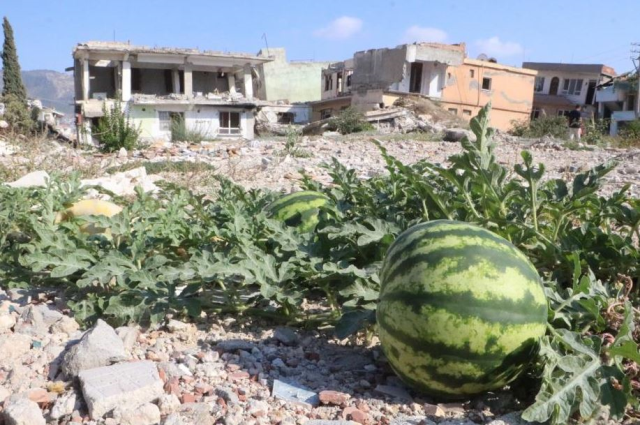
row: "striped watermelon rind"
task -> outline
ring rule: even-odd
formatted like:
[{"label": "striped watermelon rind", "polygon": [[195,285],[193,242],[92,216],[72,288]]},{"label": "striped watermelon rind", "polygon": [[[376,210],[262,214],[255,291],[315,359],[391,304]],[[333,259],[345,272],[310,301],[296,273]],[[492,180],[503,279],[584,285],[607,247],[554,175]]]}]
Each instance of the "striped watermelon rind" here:
[{"label": "striped watermelon rind", "polygon": [[452,398],[467,396],[501,388],[513,381],[527,366],[537,351],[539,340],[546,332],[547,302],[538,273],[527,257],[509,242],[487,230],[467,223],[444,220],[439,220],[416,225],[401,234],[387,252],[381,272],[381,290],[377,313],[381,345],[393,369],[408,384],[425,393]]},{"label": "striped watermelon rind", "polygon": [[319,221],[319,208],[330,204],[330,199],[323,194],[313,191],[300,191],[283,196],[272,203],[267,208],[267,212],[270,217],[279,220],[284,221],[287,225],[295,227],[302,232],[312,231],[317,225]]}]

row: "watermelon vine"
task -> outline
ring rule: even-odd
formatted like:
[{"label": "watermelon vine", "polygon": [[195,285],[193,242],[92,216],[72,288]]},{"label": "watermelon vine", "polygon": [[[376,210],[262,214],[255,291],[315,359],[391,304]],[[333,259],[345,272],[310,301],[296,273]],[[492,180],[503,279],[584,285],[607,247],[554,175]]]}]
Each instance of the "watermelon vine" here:
[{"label": "watermelon vine", "polygon": [[[544,280],[549,307],[548,330],[529,374],[539,381],[540,390],[523,415],[525,419],[563,424],[572,420],[585,421],[607,416],[617,420],[637,417],[640,380],[638,285],[640,274],[640,199],[630,197],[626,187],[606,197],[598,192],[614,163],[603,164],[576,176],[570,181],[544,178],[544,165],[535,163],[531,153],[522,152],[522,162],[511,170],[496,162],[486,106],[470,123],[477,141],[462,140],[463,152],[451,158],[449,167],[424,161],[407,166],[388,154],[382,143],[375,141],[386,164],[387,174],[364,180],[335,160],[326,166],[334,184],[325,187],[305,176],[302,189],[321,193],[328,201],[315,205],[310,232],[283,223],[266,212],[279,195],[261,190],[246,190],[221,177],[209,196],[201,196],[168,184],[157,197],[138,192],[134,200],[114,198],[124,211],[111,217],[99,216],[55,220],[59,213],[84,195],[77,178],[54,178],[46,188],[13,189],[0,184],[0,282],[2,288],[41,286],[61,289],[77,319],[86,325],[101,317],[115,325],[130,322],[148,323],[162,321],[167,313],[194,317],[225,312],[262,316],[300,326],[334,325],[336,334],[342,339],[363,330],[369,335],[375,330],[375,313],[380,284],[379,273],[384,255],[398,234],[417,223],[440,219],[464,221],[479,225],[507,239],[528,257]],[[87,223],[109,230],[109,234],[88,234],[82,230]],[[311,301],[317,309],[306,308]]]}]

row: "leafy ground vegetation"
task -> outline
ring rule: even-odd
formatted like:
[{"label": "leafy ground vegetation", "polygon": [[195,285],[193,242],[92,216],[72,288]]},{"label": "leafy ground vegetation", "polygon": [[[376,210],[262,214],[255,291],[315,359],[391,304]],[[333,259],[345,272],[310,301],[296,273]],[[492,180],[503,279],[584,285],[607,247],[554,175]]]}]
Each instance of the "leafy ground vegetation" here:
[{"label": "leafy ground vegetation", "polygon": [[[267,217],[265,209],[279,194],[258,190],[247,190],[219,177],[217,192],[200,196],[170,184],[157,197],[139,192],[134,200],[114,199],[126,208],[117,216],[84,218],[55,224],[56,213],[83,196],[77,179],[53,179],[47,188],[13,189],[0,185],[0,282],[9,287],[45,286],[62,288],[77,320],[86,325],[101,317],[116,325],[128,322],[148,323],[161,321],[167,313],[196,317],[202,313],[230,312],[261,316],[306,327],[333,325],[340,339],[360,332],[367,338],[373,335],[380,266],[386,250],[400,232],[418,222],[444,218],[476,223],[510,240],[532,259],[544,281],[549,303],[548,332],[529,374],[513,386],[528,404],[524,419],[564,424],[572,420],[590,420],[606,413],[616,420],[637,418],[640,377],[638,283],[640,272],[640,199],[629,197],[626,187],[608,197],[597,193],[603,178],[616,164],[606,163],[578,175],[571,181],[543,179],[545,168],[524,151],[521,162],[510,170],[495,161],[487,107],[470,123],[478,141],[462,140],[463,152],[452,158],[450,168],[424,161],[408,166],[382,151],[388,174],[363,181],[337,161],[327,165],[334,183],[324,187],[309,178],[303,179],[303,189],[323,192],[334,204],[320,210],[319,224],[313,232],[301,233]],[[80,230],[88,221],[109,231],[90,236]]]}]

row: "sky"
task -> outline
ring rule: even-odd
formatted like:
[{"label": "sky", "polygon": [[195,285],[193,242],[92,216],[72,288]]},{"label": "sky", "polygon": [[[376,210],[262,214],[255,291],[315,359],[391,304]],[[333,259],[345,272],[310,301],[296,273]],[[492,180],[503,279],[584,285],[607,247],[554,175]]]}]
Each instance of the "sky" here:
[{"label": "sky", "polygon": [[0,15],[8,17],[13,27],[22,70],[47,69],[62,71],[72,65],[71,51],[78,42],[97,40],[129,41],[133,44],[163,47],[195,47],[201,49],[253,53],[265,47],[286,47],[288,60],[342,60],[352,57],[354,52],[373,48],[392,47],[406,42],[425,41],[452,43],[466,42],[469,56],[475,58],[482,52],[508,65],[521,66],[523,61],[578,63],[603,63],[614,67],[618,73],[635,69],[631,60],[632,42],[640,42],[638,20],[640,16],[640,0],[617,0],[611,4],[588,0],[570,2],[546,0],[531,1],[403,0],[294,1],[286,0],[269,1],[173,0],[0,0]]}]

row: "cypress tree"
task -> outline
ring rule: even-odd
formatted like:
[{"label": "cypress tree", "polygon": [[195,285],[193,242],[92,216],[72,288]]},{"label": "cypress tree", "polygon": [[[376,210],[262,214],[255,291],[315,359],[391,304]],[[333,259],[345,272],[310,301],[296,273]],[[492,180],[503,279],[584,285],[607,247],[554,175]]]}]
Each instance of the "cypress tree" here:
[{"label": "cypress tree", "polygon": [[26,105],[27,99],[27,93],[21,77],[21,72],[14,40],[13,30],[7,18],[5,16],[3,21],[4,41],[2,54],[3,72],[3,81],[4,85],[2,94],[3,96],[12,95]]}]

